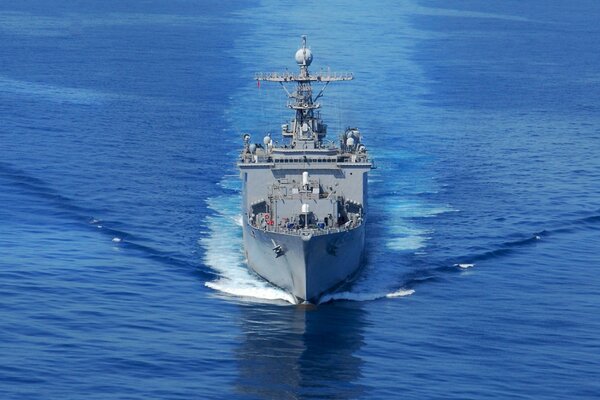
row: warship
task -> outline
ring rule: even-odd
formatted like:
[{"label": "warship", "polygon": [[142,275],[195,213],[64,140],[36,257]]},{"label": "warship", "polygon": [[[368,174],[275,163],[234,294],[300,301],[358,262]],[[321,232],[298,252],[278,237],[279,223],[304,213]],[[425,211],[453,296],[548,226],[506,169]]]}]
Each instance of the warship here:
[{"label": "warship", "polygon": [[[291,122],[281,125],[281,143],[267,134],[260,143],[251,143],[249,134],[243,134],[244,146],[237,164],[240,170],[242,183],[243,231],[244,246],[248,267],[262,278],[292,294],[297,303],[317,303],[323,294],[333,291],[356,276],[363,262],[367,213],[367,176],[373,166],[358,129],[351,127],[340,133],[339,141],[326,140],[327,126],[321,118],[319,101],[329,83],[353,80],[352,73],[308,72],[314,57],[306,42],[306,36],[302,36],[302,44],[294,56],[299,68],[299,73],[257,73],[255,79],[259,88],[261,81],[280,83],[289,99],[287,106],[294,113]],[[313,96],[313,84],[322,86],[317,94]],[[290,91],[286,85],[296,85]]]}]

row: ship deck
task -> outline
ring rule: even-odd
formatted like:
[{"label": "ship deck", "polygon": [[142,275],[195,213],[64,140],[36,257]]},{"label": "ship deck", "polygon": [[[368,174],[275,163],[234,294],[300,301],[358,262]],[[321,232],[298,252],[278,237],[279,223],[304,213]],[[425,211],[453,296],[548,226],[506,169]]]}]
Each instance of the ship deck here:
[{"label": "ship deck", "polygon": [[266,227],[252,225],[251,223],[246,223],[250,228],[264,232],[278,233],[293,236],[317,236],[338,233],[351,231],[359,227],[364,224],[364,220],[355,224],[350,224],[346,226],[318,228],[294,228],[290,229],[285,227],[267,225]]}]

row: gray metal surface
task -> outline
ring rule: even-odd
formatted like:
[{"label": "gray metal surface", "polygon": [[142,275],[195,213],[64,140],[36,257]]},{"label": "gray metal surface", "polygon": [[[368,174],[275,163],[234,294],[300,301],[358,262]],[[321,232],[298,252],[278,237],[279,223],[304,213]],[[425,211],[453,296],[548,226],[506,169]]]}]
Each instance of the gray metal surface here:
[{"label": "gray metal surface", "polygon": [[[360,268],[364,251],[365,226],[367,214],[367,173],[373,166],[357,128],[349,128],[340,134],[338,143],[326,140],[327,126],[320,117],[318,100],[330,82],[347,81],[353,79],[352,73],[309,74],[308,67],[313,60],[313,54],[306,46],[306,37],[303,37],[302,47],[294,54],[300,70],[299,74],[287,73],[256,74],[255,80],[276,82],[282,85],[291,100],[288,106],[295,114],[291,121],[281,126],[282,142],[276,142],[269,133],[259,143],[252,143],[248,134],[244,134],[244,147],[238,162],[243,183],[243,222],[244,244],[249,267],[265,279],[291,293],[300,301],[317,302],[320,296],[344,282]],[[313,96],[312,84],[323,84],[317,95]],[[292,92],[286,88],[287,83],[297,84]]]},{"label": "gray metal surface", "polygon": [[[321,295],[328,292],[343,283],[355,273],[362,265],[365,234],[364,224],[353,229],[329,234],[314,236],[308,231],[303,235],[293,235],[254,229],[249,224],[244,223],[244,238],[247,259],[249,267],[259,275],[279,287],[294,295],[300,303],[304,300],[316,303]],[[274,250],[273,241],[283,249],[284,254],[278,256]]]}]

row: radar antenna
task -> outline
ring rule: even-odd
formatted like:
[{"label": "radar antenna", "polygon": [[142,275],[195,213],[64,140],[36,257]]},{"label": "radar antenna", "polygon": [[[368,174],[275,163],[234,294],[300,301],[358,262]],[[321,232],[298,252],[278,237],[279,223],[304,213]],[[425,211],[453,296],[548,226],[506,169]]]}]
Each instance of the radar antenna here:
[{"label": "radar antenna", "polygon": [[[310,74],[308,68],[313,60],[313,53],[307,45],[307,35],[302,35],[301,47],[295,52],[295,60],[301,70],[296,74],[287,71],[283,73],[259,73],[255,74],[255,80],[260,81],[278,82],[292,101],[288,102],[288,108],[295,110],[295,117],[292,121],[291,129],[286,125],[282,126],[282,135],[292,139],[292,146],[295,146],[304,141],[304,149],[307,143],[312,141],[318,147],[326,134],[327,126],[323,123],[319,112],[314,111],[320,108],[320,104],[315,101],[322,97],[325,89],[330,82],[347,81],[354,79],[352,73],[334,73],[321,71],[315,74]],[[317,95],[313,97],[312,82],[324,83]],[[296,91],[290,92],[284,85],[289,82],[296,82]]]}]

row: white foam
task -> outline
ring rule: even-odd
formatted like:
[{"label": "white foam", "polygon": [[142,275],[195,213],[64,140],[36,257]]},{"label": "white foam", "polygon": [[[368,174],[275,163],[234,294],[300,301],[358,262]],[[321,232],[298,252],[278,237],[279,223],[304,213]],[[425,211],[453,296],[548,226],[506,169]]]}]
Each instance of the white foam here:
[{"label": "white foam", "polygon": [[284,301],[295,305],[295,298],[286,292],[271,285],[249,272],[244,258],[242,238],[242,217],[239,213],[240,201],[239,196],[231,196],[227,195],[214,198],[208,200],[208,207],[217,213],[207,218],[208,232],[198,241],[205,249],[204,262],[219,274],[219,278],[214,281],[206,282],[206,286],[219,292],[253,301]]},{"label": "white foam", "polygon": [[412,289],[400,289],[396,291],[391,293],[389,293],[384,297],[390,298],[403,297],[412,295],[412,294],[416,291]]},{"label": "white foam", "polygon": [[118,237],[114,237],[112,240],[112,242],[116,243],[120,243],[122,240],[122,239]]},{"label": "white foam", "polygon": [[400,237],[392,238],[387,241],[386,245],[389,249],[399,251],[406,251],[419,249],[425,247],[425,244],[429,237],[421,236],[407,236],[405,237]]},{"label": "white foam", "polygon": [[325,303],[332,301],[338,301],[342,300],[349,301],[372,301],[384,298],[392,298],[403,297],[411,295],[415,292],[413,289],[400,289],[390,293],[386,293],[352,292],[348,291],[342,292],[337,292],[326,295],[322,297],[319,301],[320,304]]},{"label": "white foam", "polygon": [[[250,301],[265,302],[286,302],[290,304],[296,304],[295,298],[290,294],[271,285],[262,279],[249,272],[244,257],[242,235],[242,217],[239,213],[240,201],[239,196],[225,195],[207,200],[208,207],[217,213],[207,218],[207,233],[198,241],[205,249],[204,262],[220,275],[215,281],[206,282],[205,286],[216,291]],[[393,298],[407,296],[415,292],[411,290],[400,289],[393,292],[379,291],[373,293],[373,287],[381,286],[388,282],[374,282],[368,278],[354,284],[351,291],[334,293],[324,296],[319,303],[323,303],[336,300],[361,301],[370,301],[385,298]]]},{"label": "white foam", "polygon": [[454,264],[455,267],[458,267],[462,269],[466,269],[471,268],[475,266],[475,264],[464,263],[460,263],[458,264]]},{"label": "white foam", "polygon": [[225,189],[232,190],[240,191],[241,189],[241,183],[239,179],[237,179],[237,175],[235,176],[226,176],[225,179],[217,183],[218,186]]},{"label": "white foam", "polygon": [[221,279],[211,282],[206,282],[205,286],[218,291],[239,297],[273,301],[278,300],[282,300],[292,304],[297,304],[293,296],[283,291],[273,287],[267,287],[260,285],[254,285],[250,284],[242,285],[238,282],[235,282],[228,279]]},{"label": "white foam", "polygon": [[415,226],[410,225],[411,223],[405,219],[404,214],[400,213],[391,216],[388,228],[388,236],[385,242],[387,247],[392,250],[401,251],[417,250],[425,247],[426,242],[429,238],[430,231],[416,228]]},{"label": "white foam", "polygon": [[418,228],[410,218],[416,218],[433,217],[448,212],[457,211],[449,206],[436,206],[410,199],[394,198],[390,198],[381,206],[388,211],[386,227],[388,231],[385,240],[386,247],[395,251],[412,251],[424,248],[431,237],[432,231]]},{"label": "white foam", "polygon": [[234,218],[234,222],[240,227],[244,226],[243,225],[243,219],[242,215],[239,215]]}]

